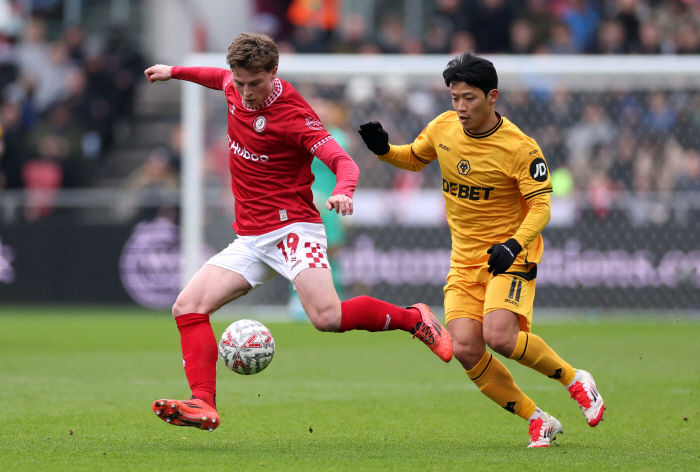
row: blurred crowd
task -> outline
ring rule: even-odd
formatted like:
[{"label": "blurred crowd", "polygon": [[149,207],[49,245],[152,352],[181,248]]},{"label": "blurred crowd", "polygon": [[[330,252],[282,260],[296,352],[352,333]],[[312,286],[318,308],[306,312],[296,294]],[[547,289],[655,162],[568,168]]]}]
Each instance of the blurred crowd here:
[{"label": "blurred crowd", "polygon": [[[79,26],[63,29],[53,36],[49,35],[49,24],[44,18],[36,17],[26,20],[16,15],[0,27],[0,189],[22,188],[39,190],[36,198],[50,199],[50,192],[59,188],[83,187],[89,185],[106,152],[114,146],[119,124],[127,121],[133,115],[136,83],[143,73],[144,65],[141,53],[127,39],[123,29],[114,26],[101,42],[90,41]],[[37,203],[26,217],[32,221],[51,211],[50,207]]]},{"label": "blurred crowd", "polygon": [[288,52],[309,52],[441,54],[472,50],[483,53],[540,54],[578,54],[582,53],[605,54],[700,54],[700,3],[696,0],[434,0],[422,2],[424,12],[419,35],[404,23],[406,1],[390,0],[370,2],[374,8],[371,25],[366,16],[358,13],[340,14],[343,2],[339,0],[320,0],[313,2],[302,0],[256,0],[257,13],[252,24],[261,32],[265,32],[276,38],[282,49]]},{"label": "blurred crowd", "polygon": [[[636,220],[666,222],[671,215],[668,206],[669,191],[684,192],[694,200],[687,202],[697,215],[700,208],[700,91],[656,91],[573,92],[559,86],[549,90],[508,90],[501,93],[495,109],[539,142],[548,163],[554,183],[555,196],[585,195],[587,205],[595,218],[611,217],[627,195],[643,195],[659,203],[662,209],[655,213],[648,209]],[[321,87],[304,84],[295,84],[308,97],[324,123],[340,135],[361,170],[360,186],[407,191],[423,188],[441,188],[440,168],[437,164],[429,165],[420,173],[403,172],[379,161],[365,148],[356,131],[359,123],[378,119],[387,130],[392,144],[411,143],[428,122],[451,107],[448,91],[443,86],[432,89],[373,86],[368,92],[372,100],[353,92],[352,81],[349,86]]]},{"label": "blurred crowd", "polygon": [[[375,6],[370,15],[344,12],[342,0],[258,0],[250,29],[272,35],[283,52],[455,54],[473,50],[479,53],[546,54],[683,54],[700,53],[700,0],[423,0],[423,35],[416,38],[405,23],[404,0],[352,2]],[[136,89],[145,65],[142,54],[119,27],[114,27],[100,39],[88,38],[80,26],[52,29],[44,18],[6,15],[2,8],[14,2],[0,0],[0,31],[0,190],[18,188],[41,190],[24,216],[31,221],[50,213],[50,191],[65,187],[93,186],[108,153],[120,140],[120,127],[133,121]],[[561,87],[548,90],[503,91],[495,109],[537,140],[549,162],[558,195],[567,195],[575,191],[585,195],[596,218],[613,215],[616,202],[624,192],[643,193],[682,191],[689,195],[689,206],[700,206],[700,91],[574,92]],[[295,84],[318,112],[325,125],[358,162],[362,172],[360,187],[403,190],[440,187],[440,168],[435,164],[416,174],[399,171],[376,160],[358,139],[356,127],[366,121],[381,120],[395,144],[410,143],[429,121],[452,106],[445,88],[357,83],[355,78],[345,85]],[[157,202],[159,193],[177,190],[180,129],[174,126],[168,147],[147,150],[144,162],[122,184],[134,197],[123,205],[123,212],[139,215],[142,201]],[[225,141],[222,149],[212,150],[211,179],[228,188]],[[646,214],[660,222],[667,217]]]}]

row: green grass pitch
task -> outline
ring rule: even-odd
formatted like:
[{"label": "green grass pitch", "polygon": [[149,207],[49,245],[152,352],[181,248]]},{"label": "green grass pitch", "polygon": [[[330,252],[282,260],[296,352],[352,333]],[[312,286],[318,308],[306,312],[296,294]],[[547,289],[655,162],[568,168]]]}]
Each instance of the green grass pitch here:
[{"label": "green grass pitch", "polygon": [[[700,470],[700,322],[691,320],[603,320],[593,324],[585,322],[535,323],[534,330],[571,364],[592,371],[608,408],[603,422],[596,428],[588,427],[574,401],[559,384],[511,361],[505,361],[520,386],[541,407],[561,420],[565,432],[550,449],[527,450],[527,423],[490,403],[469,381],[456,361],[444,365],[423,345],[404,332],[327,334],[317,332],[308,324],[267,323],[276,339],[276,356],[265,372],[245,378],[218,366],[218,402],[222,423],[213,433],[165,424],[151,412],[151,402],[160,397],[184,398],[189,392],[182,367],[177,328],[169,315],[130,309],[73,309],[0,307],[0,396],[3,414],[0,429],[0,469],[11,471],[111,470],[158,471],[193,470],[389,471],[556,470]],[[213,326],[218,337],[229,322],[216,321]]]}]

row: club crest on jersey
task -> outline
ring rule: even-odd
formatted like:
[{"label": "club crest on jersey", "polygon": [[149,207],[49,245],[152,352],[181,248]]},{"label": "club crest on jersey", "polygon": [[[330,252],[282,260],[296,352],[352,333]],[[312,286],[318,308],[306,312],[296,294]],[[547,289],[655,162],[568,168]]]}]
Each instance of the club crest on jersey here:
[{"label": "club crest on jersey", "polygon": [[260,133],[264,131],[265,130],[267,121],[265,116],[261,115],[259,115],[254,119],[253,124],[253,128],[256,132]]},{"label": "club crest on jersey", "polygon": [[471,168],[468,160],[463,159],[458,163],[457,167],[459,174],[464,175],[466,176],[470,171]]},{"label": "club crest on jersey", "polygon": [[323,124],[317,119],[316,119],[312,117],[306,117],[306,124],[310,129],[315,130],[323,130],[324,128]]}]

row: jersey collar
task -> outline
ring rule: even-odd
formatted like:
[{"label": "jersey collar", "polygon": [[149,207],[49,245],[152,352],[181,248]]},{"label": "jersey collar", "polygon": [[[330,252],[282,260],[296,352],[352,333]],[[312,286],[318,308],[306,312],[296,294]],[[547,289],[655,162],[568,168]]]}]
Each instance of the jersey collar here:
[{"label": "jersey collar", "polygon": [[251,111],[258,111],[269,106],[276,101],[277,98],[281,95],[282,91],[282,81],[278,78],[274,78],[274,89],[270,96],[262,103],[258,106],[254,108],[249,107],[241,96],[241,101],[242,105],[246,110]]},{"label": "jersey collar", "polygon": [[481,139],[490,136],[496,132],[500,128],[503,123],[503,119],[499,113],[495,112],[499,120],[497,124],[492,128],[484,133],[476,134],[471,133],[466,130],[463,130],[466,135],[472,138],[477,139]]}]

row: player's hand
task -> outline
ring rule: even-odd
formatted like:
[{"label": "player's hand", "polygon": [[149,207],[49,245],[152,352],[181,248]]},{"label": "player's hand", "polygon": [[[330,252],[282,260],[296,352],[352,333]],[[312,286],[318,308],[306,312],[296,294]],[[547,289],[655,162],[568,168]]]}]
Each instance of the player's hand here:
[{"label": "player's hand", "polygon": [[158,64],[148,68],[144,71],[146,78],[152,83],[156,81],[166,81],[172,79],[172,66],[165,65],[161,64]]},{"label": "player's hand", "polygon": [[330,196],[326,203],[326,207],[329,211],[333,211],[335,209],[336,213],[340,213],[344,216],[353,214],[353,203],[352,199],[346,195],[342,194],[338,194]]},{"label": "player's hand", "polygon": [[383,129],[381,124],[377,120],[360,125],[358,132],[368,148],[376,155],[384,155],[388,153],[390,149],[388,133]]},{"label": "player's hand", "polygon": [[492,245],[487,252],[490,256],[488,262],[489,267],[488,272],[496,276],[505,272],[509,269],[522,249],[521,245],[516,240],[512,238],[505,241],[507,242]]}]

